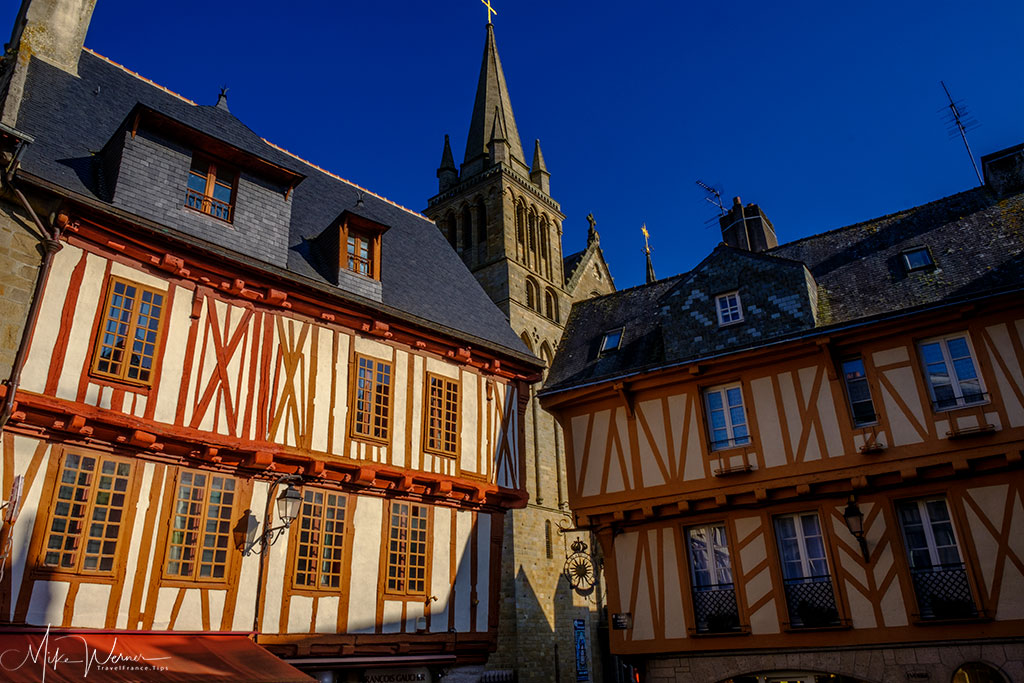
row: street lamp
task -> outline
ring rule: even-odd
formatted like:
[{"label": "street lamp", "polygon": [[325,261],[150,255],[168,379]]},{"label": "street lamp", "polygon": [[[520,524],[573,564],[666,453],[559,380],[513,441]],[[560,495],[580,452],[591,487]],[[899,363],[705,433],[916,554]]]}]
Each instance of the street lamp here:
[{"label": "street lamp", "polygon": [[844,510],[843,514],[845,522],[849,531],[858,541],[865,562],[869,562],[870,558],[864,531],[864,516],[856,502],[854,497],[850,496],[848,504]]},{"label": "street lamp", "polygon": [[264,518],[264,532],[257,538],[259,522],[250,510],[235,528],[235,543],[244,556],[264,553],[290,526],[298,516],[302,500],[301,492],[291,482],[277,498],[277,509],[281,524],[271,528],[271,497],[275,488],[286,481],[301,481],[301,476],[292,474],[284,474],[271,485]]},{"label": "street lamp", "polygon": [[[253,632],[259,632],[261,599],[264,579],[267,551],[298,517],[302,501],[302,493],[290,482],[302,482],[302,476],[295,474],[282,474],[269,486],[264,516],[263,533],[257,537],[259,522],[250,510],[235,528],[235,537],[236,547],[242,551],[243,556],[260,555],[256,588]],[[277,506],[281,524],[275,527],[271,526],[271,509],[274,493],[278,486],[287,482],[289,486],[277,497]]]}]

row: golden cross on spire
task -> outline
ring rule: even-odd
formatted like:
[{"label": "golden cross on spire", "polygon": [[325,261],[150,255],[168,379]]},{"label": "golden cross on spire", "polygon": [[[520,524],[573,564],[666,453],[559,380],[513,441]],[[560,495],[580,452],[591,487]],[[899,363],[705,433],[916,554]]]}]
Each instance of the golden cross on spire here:
[{"label": "golden cross on spire", "polygon": [[492,24],[491,17],[492,14],[496,15],[498,13],[492,7],[489,0],[480,0],[487,8],[488,14],[488,25]]},{"label": "golden cross on spire", "polygon": [[645,239],[645,251],[648,255],[650,253],[649,240],[649,233],[647,229],[645,224],[642,224],[641,230]]}]

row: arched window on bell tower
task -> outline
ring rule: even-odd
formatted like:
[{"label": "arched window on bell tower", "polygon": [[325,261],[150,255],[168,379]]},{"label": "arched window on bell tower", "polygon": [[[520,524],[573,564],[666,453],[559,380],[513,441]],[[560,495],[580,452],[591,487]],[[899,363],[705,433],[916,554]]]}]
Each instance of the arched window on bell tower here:
[{"label": "arched window on bell tower", "polygon": [[541,264],[539,269],[542,274],[549,279],[551,279],[551,269],[549,243],[549,223],[546,216],[541,220],[539,229],[540,255]]},{"label": "arched window on bell tower", "polygon": [[524,263],[526,262],[525,220],[525,207],[521,201],[516,204],[515,218],[516,218],[517,259]]},{"label": "arched window on bell tower", "polygon": [[557,297],[552,288],[546,288],[545,293],[545,307],[544,314],[550,319],[557,323],[559,322],[558,301]]},{"label": "arched window on bell tower", "polygon": [[486,206],[483,198],[481,197],[477,203],[477,242],[480,244],[486,244],[488,238],[487,221]]},{"label": "arched window on bell tower", "polygon": [[470,209],[468,205],[464,205],[462,209],[461,222],[462,220],[462,249],[467,250],[471,248],[472,244],[472,218]]},{"label": "arched window on bell tower", "polygon": [[538,293],[538,289],[537,285],[533,279],[528,277],[526,280],[526,305],[530,310],[539,311]]},{"label": "arched window on bell tower", "polygon": [[537,268],[538,259],[537,252],[536,221],[536,214],[531,210],[528,215],[527,220],[527,243],[528,252],[527,265],[533,269]]}]

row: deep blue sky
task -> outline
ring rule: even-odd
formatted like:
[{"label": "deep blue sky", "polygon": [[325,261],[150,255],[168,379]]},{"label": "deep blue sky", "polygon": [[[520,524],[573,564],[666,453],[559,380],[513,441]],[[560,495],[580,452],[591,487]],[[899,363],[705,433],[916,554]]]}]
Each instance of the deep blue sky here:
[{"label": "deep blue sky", "polygon": [[[735,195],[760,204],[784,241],[871,218],[967,189],[977,182],[961,142],[947,137],[941,78],[982,125],[969,135],[976,157],[1024,141],[1024,3],[1017,1],[961,3],[943,0],[840,3],[691,2],[649,3],[494,0],[496,39],[528,160],[534,138],[541,138],[553,194],[567,216],[563,227],[566,254],[585,245],[586,214],[592,211],[619,288],[643,282],[641,222],[650,228],[656,271],[662,277],[689,269],[720,240],[713,209],[693,182],[699,178],[722,187],[726,203]],[[443,135],[450,132],[457,162],[462,159],[485,34],[486,10],[478,0],[368,2],[99,0],[86,43],[90,48],[199,103],[214,104],[219,86],[228,84],[230,110],[256,132],[294,153],[410,208],[420,210],[435,192]],[[10,0],[0,9],[4,30],[9,29],[18,4]]]}]

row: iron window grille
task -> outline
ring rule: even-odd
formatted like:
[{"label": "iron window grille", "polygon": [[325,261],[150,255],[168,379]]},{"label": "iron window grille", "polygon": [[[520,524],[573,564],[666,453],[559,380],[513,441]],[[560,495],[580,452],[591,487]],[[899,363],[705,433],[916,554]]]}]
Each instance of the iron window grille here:
[{"label": "iron window grille", "polygon": [[959,552],[956,536],[945,499],[937,499],[901,502],[897,507],[921,619],[946,619],[974,617],[978,615],[976,604],[972,595],[965,567]]},{"label": "iron window grille", "polygon": [[791,628],[819,628],[839,625],[840,621],[828,565],[825,556],[825,545],[817,513],[804,513],[775,518],[775,528],[783,574],[783,582]]},{"label": "iron window grille", "polygon": [[695,622],[695,630],[699,633],[724,633],[740,630],[738,607],[734,588],[726,530],[723,524],[691,527],[687,532]]}]

